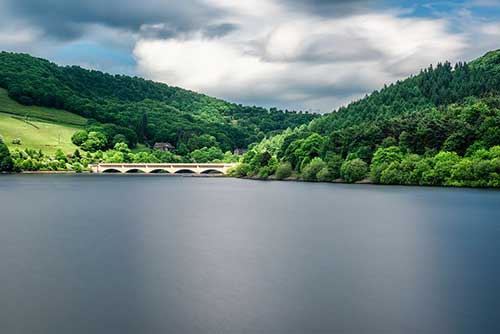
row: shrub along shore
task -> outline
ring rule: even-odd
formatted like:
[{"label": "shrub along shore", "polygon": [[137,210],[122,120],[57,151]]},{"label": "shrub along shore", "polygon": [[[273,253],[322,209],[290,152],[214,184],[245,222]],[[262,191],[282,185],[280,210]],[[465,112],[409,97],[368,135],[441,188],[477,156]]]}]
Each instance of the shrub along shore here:
[{"label": "shrub along shore", "polygon": [[[279,161],[267,151],[259,151],[257,146],[240,158],[230,154],[222,155],[222,159],[206,160],[202,162],[236,162],[239,158],[239,164],[229,171],[229,176],[247,179],[316,182],[430,186],[500,188],[500,145],[487,149],[479,149],[463,157],[454,152],[443,151],[436,154],[420,155],[405,152],[398,146],[381,147],[376,151],[370,164],[354,156],[343,159],[337,155],[330,155],[325,159],[315,157],[302,165],[300,171],[293,170],[291,162]],[[132,153],[125,143],[117,143],[113,150],[81,153],[78,149],[72,154],[64,154],[60,149],[52,156],[46,155],[41,151],[27,149],[23,151],[16,150],[11,153],[0,137],[0,172],[5,173],[53,174],[90,173],[89,164],[103,162],[159,163],[164,162],[196,162],[167,152],[156,151]]]}]

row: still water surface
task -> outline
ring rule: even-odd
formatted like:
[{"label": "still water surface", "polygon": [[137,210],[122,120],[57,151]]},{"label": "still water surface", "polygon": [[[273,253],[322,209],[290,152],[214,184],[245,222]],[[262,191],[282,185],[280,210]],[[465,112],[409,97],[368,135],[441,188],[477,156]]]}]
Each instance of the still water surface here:
[{"label": "still water surface", "polygon": [[0,176],[0,333],[94,334],[178,333],[500,333],[500,195],[498,191],[249,181],[232,179],[152,176],[34,176]]}]

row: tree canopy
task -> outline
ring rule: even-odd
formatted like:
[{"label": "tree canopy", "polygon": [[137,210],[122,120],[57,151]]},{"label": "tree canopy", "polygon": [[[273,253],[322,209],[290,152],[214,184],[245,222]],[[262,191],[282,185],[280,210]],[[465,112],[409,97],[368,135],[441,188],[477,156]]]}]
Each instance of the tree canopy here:
[{"label": "tree canopy", "polygon": [[[1,52],[0,57],[0,87],[7,89],[10,97],[23,104],[50,107],[67,110],[103,124],[111,124],[120,129],[119,133],[125,135],[133,145],[137,141],[142,143],[169,142],[178,148],[182,154],[201,148],[199,142],[206,140],[207,136],[215,139],[213,143],[223,151],[245,148],[250,144],[270,135],[278,133],[289,127],[293,128],[308,123],[318,115],[300,112],[239,105],[176,87],[139,78],[122,75],[113,75],[74,66],[62,67],[43,59],[37,58],[24,54]],[[124,128],[133,131],[135,138],[125,133]],[[113,147],[110,138],[108,146]]]}]

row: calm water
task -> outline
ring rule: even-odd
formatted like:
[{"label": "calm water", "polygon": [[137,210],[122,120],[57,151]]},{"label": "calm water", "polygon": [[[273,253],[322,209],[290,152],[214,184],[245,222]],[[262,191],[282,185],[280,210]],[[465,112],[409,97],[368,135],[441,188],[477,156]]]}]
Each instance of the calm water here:
[{"label": "calm water", "polygon": [[500,192],[491,191],[245,181],[232,179],[149,176],[55,176],[0,176],[0,333],[12,334],[39,333],[49,334],[88,333],[105,334],[152,333],[500,333]]}]

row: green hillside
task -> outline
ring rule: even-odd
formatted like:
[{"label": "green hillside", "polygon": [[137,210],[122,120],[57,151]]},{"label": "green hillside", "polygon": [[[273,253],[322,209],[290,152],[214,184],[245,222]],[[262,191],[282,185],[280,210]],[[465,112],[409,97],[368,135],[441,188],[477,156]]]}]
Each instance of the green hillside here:
[{"label": "green hillside", "polygon": [[340,177],[347,181],[357,181],[368,176],[376,183],[401,184],[472,186],[500,186],[500,50],[490,52],[469,64],[460,62],[454,66],[447,62],[432,66],[409,78],[386,87],[327,115],[315,119],[306,127],[278,135],[262,142],[245,156],[242,164],[236,174],[266,177],[275,173],[278,178],[294,173],[305,180],[330,181]]},{"label": "green hillside", "polygon": [[[62,149],[65,153],[72,153],[77,147],[71,141],[71,137],[75,131],[79,129],[87,123],[86,119],[80,116],[70,112],[51,108],[32,106],[25,106],[20,104],[9,97],[5,89],[0,88],[0,134],[11,149],[18,149],[23,150],[27,148],[42,150],[48,154],[53,154],[58,148]],[[13,139],[20,139],[21,144],[12,144]]]},{"label": "green hillside", "polygon": [[[52,123],[45,121],[40,121],[32,119],[28,121],[24,118],[10,114],[0,113],[0,133],[8,147],[12,150],[17,149],[24,149],[29,148],[43,151],[48,154],[53,154],[58,148],[62,149],[65,153],[73,153],[77,147],[71,143],[71,137],[75,131],[79,129],[77,126]],[[21,139],[21,145],[12,144],[13,139]]]},{"label": "green hillside", "polygon": [[238,105],[183,89],[134,77],[107,74],[97,71],[86,70],[76,66],[62,67],[43,59],[37,58],[24,54],[0,52],[0,87],[7,89],[10,97],[25,105],[34,105],[67,110],[83,117],[96,120],[101,123],[109,123],[134,130],[140,143],[169,142],[178,148],[179,153],[184,154],[199,148],[201,142],[207,142],[220,148],[224,151],[242,148],[269,135],[276,134],[287,128],[308,123],[318,115]]}]

